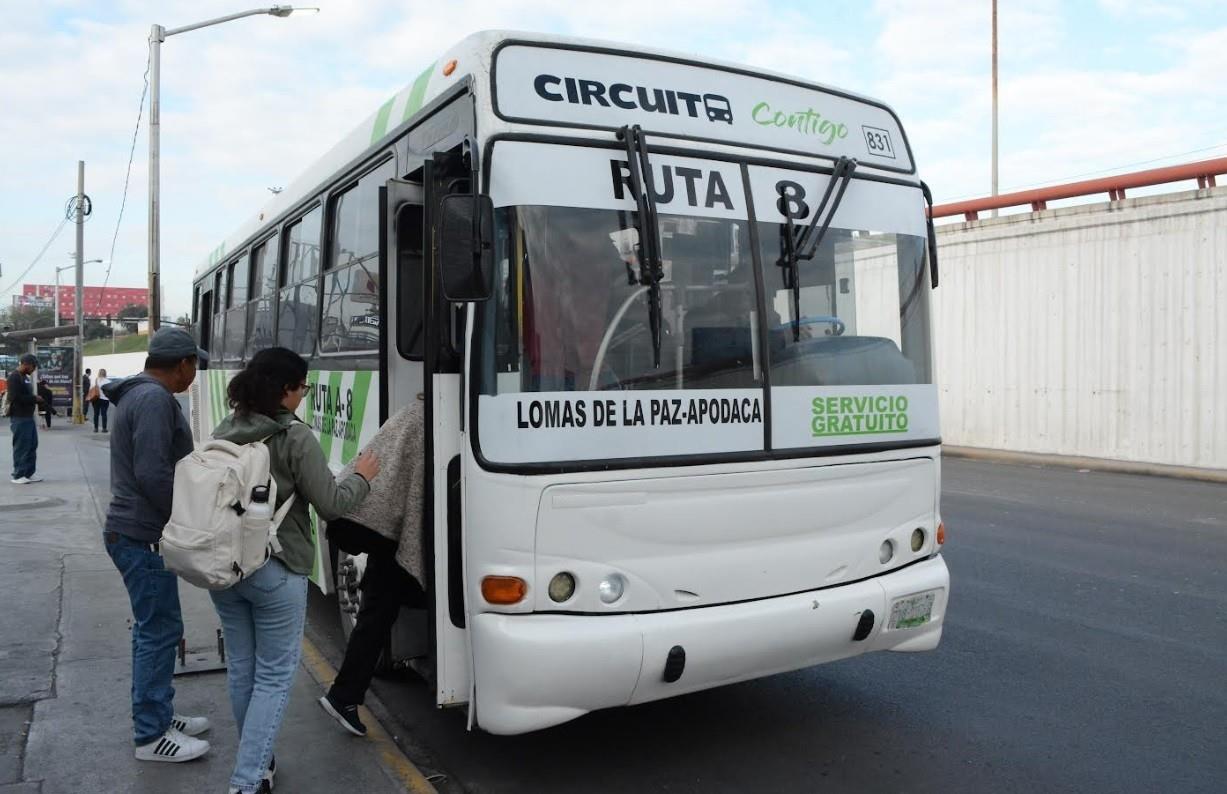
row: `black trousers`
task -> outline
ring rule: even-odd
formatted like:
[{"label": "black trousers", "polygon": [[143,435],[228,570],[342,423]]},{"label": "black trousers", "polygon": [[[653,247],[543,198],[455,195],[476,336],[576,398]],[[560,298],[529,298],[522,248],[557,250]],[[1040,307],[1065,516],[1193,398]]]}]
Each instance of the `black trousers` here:
[{"label": "black trousers", "polygon": [[331,698],[340,705],[362,704],[378,664],[380,656],[390,642],[392,629],[402,606],[421,608],[426,605],[425,593],[418,581],[395,561],[396,543],[360,525],[342,520],[329,523],[327,536],[341,549],[351,554],[367,553],[368,557],[361,588],[363,598],[355,626],[350,636],[343,662],[329,693]]}]

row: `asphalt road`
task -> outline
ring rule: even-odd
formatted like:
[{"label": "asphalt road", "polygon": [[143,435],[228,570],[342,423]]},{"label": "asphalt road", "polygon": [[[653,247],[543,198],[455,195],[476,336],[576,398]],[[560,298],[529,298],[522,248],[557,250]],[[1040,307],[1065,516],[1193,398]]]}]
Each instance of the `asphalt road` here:
[{"label": "asphalt road", "polygon": [[[1227,486],[1170,479],[954,460],[945,461],[943,506],[953,593],[940,649],[927,654],[877,654],[647,705],[595,713],[563,726],[525,736],[501,737],[465,732],[462,714],[434,710],[423,684],[408,676],[377,681],[376,690],[410,752],[449,775],[444,791],[494,792],[1133,791],[1227,791]],[[312,609],[313,634],[338,652],[334,606],[317,597]]]}]

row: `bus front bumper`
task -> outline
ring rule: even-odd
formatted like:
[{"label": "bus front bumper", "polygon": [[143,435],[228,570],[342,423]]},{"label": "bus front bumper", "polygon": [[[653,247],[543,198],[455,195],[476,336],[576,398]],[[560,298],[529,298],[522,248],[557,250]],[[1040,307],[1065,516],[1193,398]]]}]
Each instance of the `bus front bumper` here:
[{"label": "bus front bumper", "polygon": [[[534,614],[522,615],[483,613],[472,617],[470,628],[476,677],[476,721],[481,728],[494,734],[517,734],[557,725],[597,709],[646,702],[833,661],[876,650],[921,651],[934,649],[940,640],[948,596],[949,574],[940,555],[889,574],[844,586],[737,604],[654,613],[597,615]],[[934,595],[928,621],[915,627],[889,629],[892,605],[901,599],[928,592]],[[668,684],[664,679],[665,662],[674,646],[685,649],[685,666],[680,679]],[[853,639],[866,609],[874,613],[873,627],[863,640]]]}]

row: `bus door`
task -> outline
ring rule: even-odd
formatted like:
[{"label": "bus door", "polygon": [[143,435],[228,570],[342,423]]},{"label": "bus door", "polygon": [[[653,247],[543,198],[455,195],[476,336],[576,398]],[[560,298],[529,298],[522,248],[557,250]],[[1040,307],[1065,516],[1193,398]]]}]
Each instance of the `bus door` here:
[{"label": "bus door", "polygon": [[459,706],[469,702],[471,670],[464,614],[462,570],[457,563],[460,547],[459,475],[461,386],[460,359],[452,330],[454,313],[442,298],[431,253],[433,225],[431,215],[438,202],[429,200],[439,182],[434,164],[428,160],[422,170],[422,184],[389,179],[384,192],[384,218],[386,241],[385,317],[389,319],[385,340],[386,373],[381,398],[382,419],[413,400],[422,400],[426,443],[422,541],[425,587],[429,600],[424,638],[402,619],[393,646],[393,657],[407,655],[397,648],[423,641],[430,660],[427,678],[433,678],[438,706]]}]

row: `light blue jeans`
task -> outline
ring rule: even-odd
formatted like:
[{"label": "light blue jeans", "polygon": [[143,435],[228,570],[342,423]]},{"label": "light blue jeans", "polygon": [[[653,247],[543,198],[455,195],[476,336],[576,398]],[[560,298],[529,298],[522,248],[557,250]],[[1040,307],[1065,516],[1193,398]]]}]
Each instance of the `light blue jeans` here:
[{"label": "light blue jeans", "polygon": [[229,695],[240,738],[235,767],[229,785],[247,794],[257,791],[272,756],[275,740],[283,719],[291,688],[300,661],[307,600],[307,577],[291,572],[277,559],[272,559],[249,578],[226,590],[210,592],[223,627],[227,655]]}]

